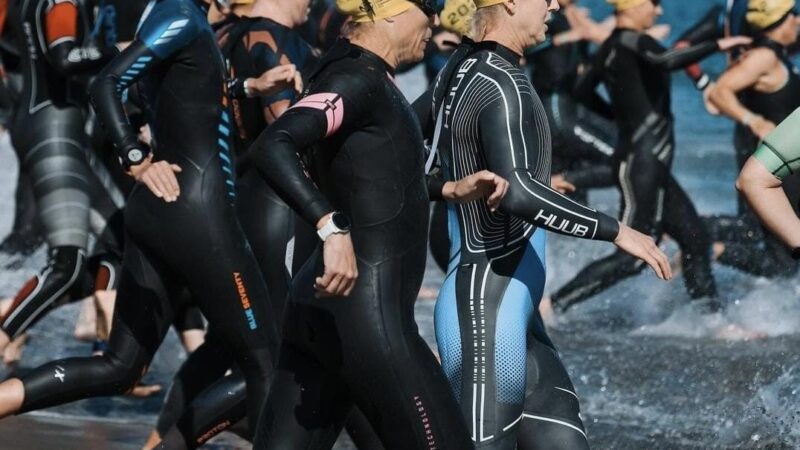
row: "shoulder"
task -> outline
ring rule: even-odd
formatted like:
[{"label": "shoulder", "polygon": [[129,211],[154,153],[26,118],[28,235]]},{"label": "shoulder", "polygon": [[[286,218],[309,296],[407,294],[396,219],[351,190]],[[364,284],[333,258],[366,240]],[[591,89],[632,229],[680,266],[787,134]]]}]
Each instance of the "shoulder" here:
[{"label": "shoulder", "polygon": [[489,51],[480,51],[475,54],[475,73],[490,79],[497,89],[504,91],[521,91],[529,93],[532,89],[530,82],[525,74],[520,67],[508,61],[496,53]]},{"label": "shoulder", "polygon": [[139,39],[158,54],[160,49],[167,53],[184,45],[208,26],[198,8],[189,0],[162,0],[156,4],[148,18],[144,22],[138,34]]}]

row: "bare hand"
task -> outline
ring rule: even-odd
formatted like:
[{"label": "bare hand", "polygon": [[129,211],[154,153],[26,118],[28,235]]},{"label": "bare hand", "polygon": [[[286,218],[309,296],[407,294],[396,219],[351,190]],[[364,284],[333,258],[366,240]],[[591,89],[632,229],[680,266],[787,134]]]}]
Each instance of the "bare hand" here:
[{"label": "bare hand", "polygon": [[735,37],[722,38],[717,41],[719,47],[721,51],[728,51],[736,47],[748,45],[752,44],[752,38],[744,36],[733,36]]},{"label": "bare hand", "polygon": [[720,114],[720,111],[714,104],[710,99],[711,94],[716,86],[716,82],[711,82],[702,92],[703,99],[705,107],[708,113],[715,116]]},{"label": "bare hand", "polygon": [[145,124],[140,127],[138,137],[139,141],[151,147],[152,147],[152,136],[151,129],[149,124]]},{"label": "bare hand", "polygon": [[351,236],[347,234],[333,234],[326,239],[323,246],[324,273],[322,277],[317,277],[314,286],[317,298],[336,296],[349,296],[353,289],[358,275],[358,271]]},{"label": "bare hand", "polygon": [[446,182],[442,194],[445,199],[461,203],[465,203],[482,198],[487,197],[487,204],[491,211],[495,211],[506,194],[509,187],[508,181],[501,177],[487,170],[482,170],[455,182]]},{"label": "bare hand", "polygon": [[651,237],[641,233],[623,224],[620,224],[620,230],[618,235],[614,242],[618,248],[650,265],[658,277],[663,280],[668,280],[672,278],[671,268],[666,254],[659,248]]},{"label": "bare hand", "polygon": [[753,118],[749,125],[750,130],[761,140],[762,140],[773,131],[777,127],[774,123],[760,116],[758,116]]},{"label": "bare hand", "polygon": [[125,50],[127,47],[131,45],[132,41],[127,41],[125,42],[118,42],[116,45],[117,48],[120,52]]},{"label": "bare hand", "polygon": [[255,96],[264,96],[273,95],[288,88],[292,88],[297,92],[301,92],[303,89],[302,77],[294,64],[288,64],[275,67],[265,72],[259,78],[250,78],[248,84],[248,88]]},{"label": "bare hand", "polygon": [[177,165],[162,161],[152,162],[152,153],[143,163],[131,167],[130,174],[139,182],[145,184],[156,197],[164,199],[167,203],[176,201],[180,193],[180,188],[175,173],[179,173],[183,170]]},{"label": "bare hand", "polygon": [[563,174],[556,174],[551,176],[551,187],[555,190],[562,194],[569,194],[574,192],[578,189],[574,185],[566,180]]}]

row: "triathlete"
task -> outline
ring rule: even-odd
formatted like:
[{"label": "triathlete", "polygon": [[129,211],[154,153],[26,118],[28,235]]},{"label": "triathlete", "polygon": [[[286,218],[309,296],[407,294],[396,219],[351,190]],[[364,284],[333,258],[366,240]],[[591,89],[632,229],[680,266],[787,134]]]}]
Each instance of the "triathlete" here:
[{"label": "triathlete", "polygon": [[[291,64],[303,73],[309,73],[316,59],[313,50],[295,30],[307,20],[308,2],[293,0],[234,0],[230,14],[216,23],[218,43],[228,66],[232,89],[233,149],[236,154],[244,153],[260,133],[295,101],[297,93],[292,85],[271,95],[258,96],[252,93],[248,81],[278,66]],[[237,193],[236,204],[238,216],[270,291],[274,317],[281,318],[291,275],[310,255],[318,240],[313,229],[300,219],[295,220],[294,214],[245,158],[237,161]],[[244,403],[243,383],[235,384],[241,389],[232,394],[230,383],[216,386],[229,394],[220,396],[212,389],[187,410],[199,393],[221,378],[233,363],[233,359],[216,340],[219,336],[212,332],[203,348],[188,359],[175,378],[156,425],[146,447],[151,447],[163,437],[168,449],[183,445],[190,447],[200,444],[234,424],[243,416],[245,407],[238,407],[237,402]],[[167,437],[170,428],[177,424],[177,429]],[[236,378],[242,380],[237,370]]]},{"label": "triathlete", "polygon": [[292,299],[287,305],[277,373],[256,439],[256,448],[331,448],[353,403],[361,409],[387,449],[464,449],[472,447],[467,430],[440,366],[418,332],[413,307],[425,271],[429,192],[436,197],[465,201],[488,196],[493,205],[501,198],[507,183],[486,171],[455,183],[431,179],[426,191],[422,135],[413,112],[391,78],[397,65],[421,60],[435,12],[431,4],[397,0],[380,1],[342,0],[337,5],[352,18],[346,36],[329,50],[311,77],[305,96],[262,134],[252,148],[250,157],[280,195],[310,223],[315,225],[324,244],[294,277]]},{"label": "triathlete", "polygon": [[[751,1],[747,14],[747,21],[755,39],[754,45],[720,76],[708,99],[719,111],[745,128],[737,143],[737,162],[740,169],[764,137],[800,105],[800,71],[790,59],[787,49],[797,41],[798,20],[794,13],[795,2],[791,0],[767,0],[763,1]],[[770,233],[756,228],[751,237],[725,241],[718,237],[723,242],[718,261],[758,276],[791,276],[796,273],[798,265],[784,245]],[[785,179],[782,186],[796,209],[800,200],[800,178],[793,176]],[[748,223],[758,223],[749,207],[739,218]]]},{"label": "triathlete", "polygon": [[100,68],[117,53],[114,47],[99,48],[93,45],[83,45],[88,31],[84,25],[91,22],[91,17],[76,0],[12,2],[9,13],[10,25],[20,41],[24,85],[10,130],[13,144],[20,157],[23,169],[30,177],[41,223],[49,249],[47,267],[23,287],[0,323],[0,349],[5,348],[10,339],[17,337],[76,284],[86,268],[91,196],[94,179],[86,154],[88,140],[84,132],[86,99],[85,89],[76,75],[91,73]]},{"label": "triathlete", "polygon": [[591,188],[612,186],[614,182],[611,159],[616,141],[615,127],[613,123],[575,100],[571,92],[582,66],[588,65],[590,60],[588,35],[579,32],[583,29],[573,18],[579,14],[575,0],[559,0],[560,9],[552,14],[548,27],[547,41],[526,51],[526,57],[531,61],[531,81],[545,108],[552,133],[553,153],[553,172],[559,174],[581,193]]},{"label": "triathlete", "polygon": [[737,187],[744,196],[764,225],[791,249],[793,258],[800,259],[800,220],[792,204],[781,188],[781,182],[788,176],[800,171],[800,135],[797,131],[800,126],[800,108],[794,112],[766,137],[753,156],[748,159],[737,180]]},{"label": "triathlete", "polygon": [[[165,335],[176,309],[181,288],[187,285],[193,297],[234,358],[247,381],[248,411],[260,411],[266,395],[277,337],[266,288],[234,213],[234,188],[230,149],[231,114],[225,89],[225,68],[207,19],[207,2],[188,0],[158,0],[137,34],[137,38],[103,70],[92,85],[92,98],[98,115],[114,142],[122,163],[138,182],[126,202],[126,243],[117,303],[108,350],[101,357],[64,359],[47,364],[19,379],[15,378],[0,384],[0,416],[39,409],[87,397],[120,394],[130,389],[144,372]],[[159,159],[138,141],[137,133],[127,122],[120,96],[135,83],[145,100]],[[256,414],[252,413],[250,426],[255,426]]]},{"label": "triathlete", "polygon": [[440,157],[445,180],[455,180],[487,169],[508,179],[509,189],[497,211],[477,201],[449,207],[449,228],[452,245],[449,270],[437,302],[435,315],[436,335],[443,366],[477,448],[506,449],[588,449],[575,391],[536,310],[545,285],[545,229],[579,238],[614,241],[620,249],[650,264],[661,279],[671,277],[667,259],[651,238],[621,224],[614,219],[576,203],[549,188],[551,146],[549,124],[544,108],[520,66],[524,48],[544,41],[548,11],[559,10],[556,0],[478,0],[472,35],[480,42],[461,46],[438,77],[422,128]]},{"label": "triathlete", "polygon": [[[615,169],[622,194],[621,221],[660,240],[663,231],[677,240],[681,249],[685,284],[692,299],[701,300],[702,311],[710,313],[720,310],[715,282],[710,267],[710,240],[690,199],[670,174],[674,151],[674,121],[671,109],[671,70],[683,68],[717,51],[748,43],[748,38],[730,38],[707,42],[679,50],[668,50],[644,32],[663,11],[657,0],[609,0],[616,9],[617,27],[610,38],[600,48],[592,63],[578,81],[575,93],[581,98],[595,97],[597,84],[604,82],[609,94],[619,134],[615,155]],[[620,281],[641,271],[643,265],[623,252],[616,252],[591,264],[552,295],[552,306],[563,311]]]},{"label": "triathlete", "polygon": [[[44,241],[37,219],[36,206],[30,179],[24,168],[20,164],[15,195],[15,202],[14,221],[10,232],[0,243],[0,252],[12,257],[2,263],[6,268],[18,267],[23,260],[12,256],[26,257],[33,253]],[[13,27],[7,26],[8,18],[8,0],[1,0],[0,5],[0,123],[4,133],[10,127],[19,98],[21,83],[19,71],[19,50],[12,32],[8,31]]]}]

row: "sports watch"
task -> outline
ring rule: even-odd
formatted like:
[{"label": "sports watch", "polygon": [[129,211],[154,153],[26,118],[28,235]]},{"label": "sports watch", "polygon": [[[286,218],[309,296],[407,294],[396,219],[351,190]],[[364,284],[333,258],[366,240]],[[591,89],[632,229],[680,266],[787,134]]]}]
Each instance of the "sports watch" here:
[{"label": "sports watch", "polygon": [[325,225],[316,232],[323,242],[327,240],[327,238],[334,234],[345,234],[349,233],[351,224],[348,218],[343,214],[339,212],[334,212],[331,217]]},{"label": "sports watch", "polygon": [[121,163],[125,169],[129,169],[130,167],[139,165],[148,157],[150,153],[149,149],[137,147],[131,147],[121,153],[120,160]]}]

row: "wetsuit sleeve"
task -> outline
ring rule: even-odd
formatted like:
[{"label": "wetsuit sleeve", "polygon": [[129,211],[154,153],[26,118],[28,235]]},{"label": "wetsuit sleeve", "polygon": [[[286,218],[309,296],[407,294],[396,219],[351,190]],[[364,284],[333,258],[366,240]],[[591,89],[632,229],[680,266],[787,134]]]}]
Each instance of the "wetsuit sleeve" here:
[{"label": "wetsuit sleeve", "polygon": [[154,10],[150,18],[145,22],[136,40],[108,64],[95,79],[90,88],[91,99],[100,120],[118,152],[122,156],[132,148],[140,147],[137,130],[131,125],[125,112],[122,99],[123,92],[130,86],[179,50],[197,36],[199,29],[189,18],[178,14],[169,14]]},{"label": "wetsuit sleeve", "polygon": [[557,233],[598,240],[613,241],[619,232],[619,224],[615,219],[572,201],[538,180],[531,171],[546,172],[545,176],[549,176],[548,149],[549,142],[547,118],[543,113],[536,115],[532,95],[521,95],[516,86],[502,86],[495,97],[479,115],[479,128],[481,143],[489,170],[505,178],[509,183],[508,192],[501,204],[502,210],[538,226]]},{"label": "wetsuit sleeve", "polygon": [[79,14],[75,0],[49,0],[44,16],[44,31],[47,48],[48,61],[59,73],[65,76],[100,68],[113,58],[118,53],[115,47],[99,48],[95,46],[89,46],[83,47],[79,46],[77,41]]},{"label": "wetsuit sleeve", "polygon": [[[255,167],[270,183],[279,195],[312,226],[316,226],[319,220],[335,209],[312,180],[302,159],[314,145],[326,139],[332,139],[361,122],[369,109],[370,90],[369,81],[357,75],[332,72],[325,74],[326,79],[317,81],[312,91],[289,109],[262,133],[251,148],[248,156]],[[324,154],[324,158],[333,157]]]},{"label": "wetsuit sleeve", "polygon": [[707,41],[683,48],[668,49],[664,47],[653,38],[646,34],[629,31],[624,31],[620,36],[620,44],[624,47],[634,52],[649,63],[670,71],[684,68],[703,59],[719,50],[718,44],[716,40]]},{"label": "wetsuit sleeve", "polygon": [[755,152],[754,156],[772,173],[778,178],[782,179],[799,171],[800,169],[800,133],[797,131],[800,126],[800,109],[797,109],[780,124],[773,132],[769,134]]},{"label": "wetsuit sleeve", "polygon": [[585,69],[583,73],[577,78],[573,91],[573,96],[590,110],[603,117],[609,120],[614,120],[614,116],[613,108],[610,103],[600,96],[597,89],[602,80],[603,73],[602,64],[596,57]]},{"label": "wetsuit sleeve", "polygon": [[[691,28],[678,38],[673,48],[676,49],[684,49],[696,44],[721,38],[724,34],[724,23],[725,9],[723,5],[714,5],[704,17]],[[704,73],[698,62],[688,66],[685,70],[686,74],[691,78],[698,90],[703,90],[709,85],[711,81],[708,75]]]}]

